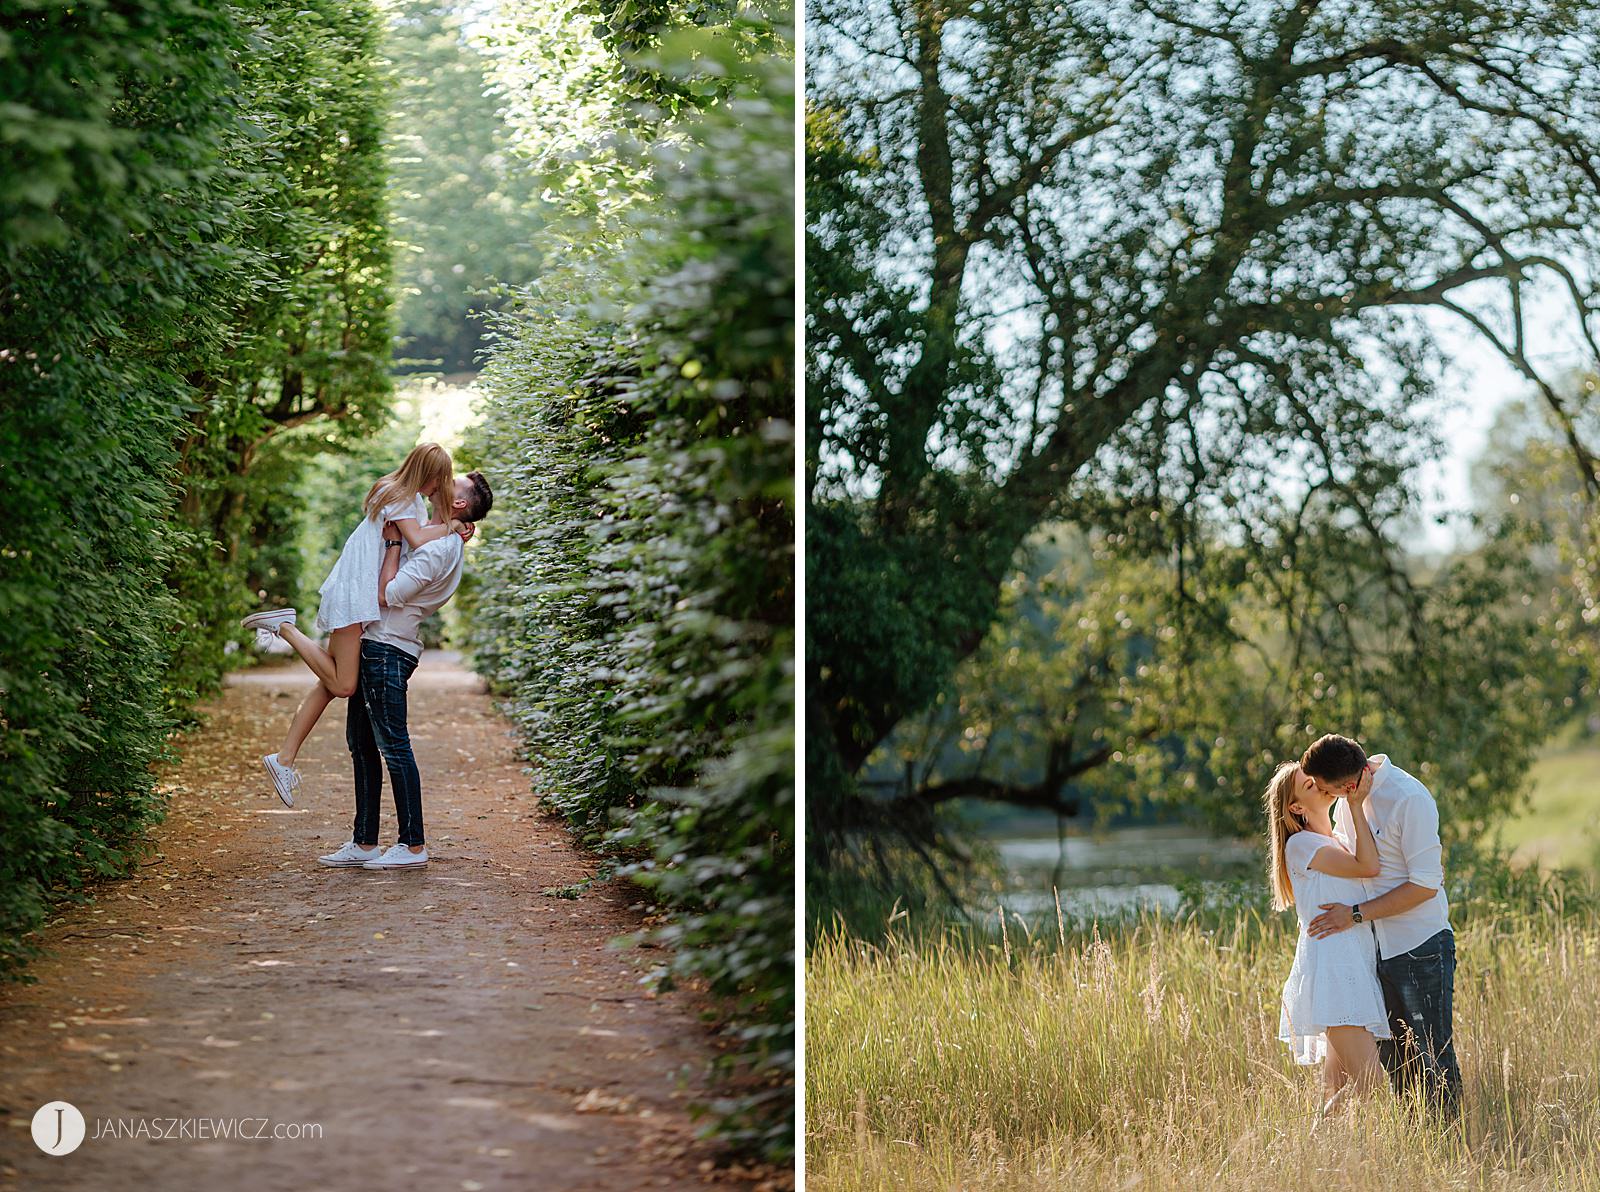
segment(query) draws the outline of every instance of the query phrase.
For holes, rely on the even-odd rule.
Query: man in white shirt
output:
[[[1378,847],[1379,876],[1361,881],[1368,897],[1356,905],[1323,904],[1307,931],[1317,939],[1357,925],[1374,931],[1377,944],[1378,972],[1395,1038],[1379,1041],[1380,1054],[1398,1093],[1420,1085],[1430,1103],[1453,1114],[1459,1110],[1461,1079],[1453,1044],[1454,935],[1448,920],[1436,802],[1423,784],[1380,753],[1369,759],[1359,744],[1348,738],[1330,734],[1319,739],[1304,753],[1300,767],[1326,795],[1340,798],[1334,813],[1334,833],[1353,853],[1356,842],[1345,796],[1368,770],[1373,776],[1365,811]]]
[[[421,623],[453,597],[461,580],[465,541],[492,504],[492,493],[481,474],[474,472],[456,479],[451,516],[464,524],[458,531],[421,545],[401,564],[403,541],[389,524],[384,531],[385,561],[379,577],[381,617],[362,632],[358,688],[347,702],[347,738],[354,769],[356,811],[351,840],[339,849],[318,859],[328,867],[388,869],[423,866],[429,861],[423,830],[420,775],[410,742],[407,719],[407,685],[422,653]],[[398,843],[385,852],[377,848],[383,769],[388,768],[398,822]]]

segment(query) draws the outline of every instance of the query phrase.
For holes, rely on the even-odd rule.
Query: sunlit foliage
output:
[[[316,0],[217,7],[157,0],[126,4],[45,2],[0,12],[0,546],[0,817],[7,846],[0,857],[0,968],[12,970],[30,953],[21,936],[40,921],[52,896],[125,866],[138,830],[161,814],[149,763],[162,752],[168,728],[222,675],[225,649],[277,549],[273,506],[288,478],[269,469],[253,474],[279,431],[320,418],[367,426],[386,409],[389,287],[375,19],[367,4]]]
[[[498,505],[481,550],[472,639],[479,664],[501,688],[527,739],[538,792],[661,901],[673,960],[657,978],[703,981],[729,1009],[713,1127],[732,1143],[779,1157],[792,1148],[794,763],[793,758],[793,66],[781,13],[734,5],[598,5],[508,6],[498,38],[506,47],[508,99],[521,147],[548,177],[547,198],[566,212],[544,242],[547,269],[502,323],[482,384],[490,396],[485,423],[468,445],[473,461],[492,468]]]

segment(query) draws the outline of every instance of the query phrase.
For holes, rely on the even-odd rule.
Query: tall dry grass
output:
[[[1278,918],[1243,911],[1213,923],[1152,918],[1088,939],[1052,929],[1048,939],[1031,939],[1012,926],[1005,940],[946,934],[929,939],[891,938],[877,946],[826,933],[816,941],[807,966],[807,1183],[816,1189],[1316,1189],[1600,1189],[1600,917],[1546,907],[1475,918],[1458,932],[1456,1039],[1466,1085],[1460,1127],[1441,1128],[1415,1107],[1381,1095],[1315,1130],[1318,1072],[1293,1065],[1277,1036],[1279,991],[1292,959],[1293,935]]]

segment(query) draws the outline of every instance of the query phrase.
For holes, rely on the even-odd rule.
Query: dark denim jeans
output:
[[[1446,928],[1405,954],[1379,959],[1377,967],[1394,1039],[1378,1041],[1380,1056],[1398,1095],[1419,1087],[1429,1105],[1453,1116],[1460,1110],[1461,1077],[1453,1044],[1453,989],[1456,957],[1453,933]]]
[[[407,683],[418,662],[409,654],[389,644],[362,640],[358,688],[347,702],[347,742],[353,759],[356,808],[352,839],[358,844],[368,845],[377,842],[382,788],[382,764],[387,766],[393,791],[401,844],[421,846],[424,842],[420,777],[410,742],[407,720]]]

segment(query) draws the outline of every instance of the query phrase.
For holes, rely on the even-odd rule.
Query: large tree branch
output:
[[[1582,441],[1570,410],[1551,384],[1537,371],[1520,345],[1526,340],[1522,333],[1520,312],[1516,313],[1516,342],[1508,344],[1478,315],[1446,297],[1441,296],[1431,300],[1430,304],[1453,313],[1474,328],[1485,341],[1523,376],[1535,386],[1556,418],[1582,475],[1587,496],[1592,500],[1600,499],[1600,470],[1595,457]]]
[[[1047,788],[1045,784],[1021,785],[976,775],[971,775],[930,784],[919,788],[907,796],[908,800],[925,806],[937,806],[957,799],[968,798],[1000,802],[1021,807],[1043,808],[1064,816],[1076,816],[1079,810],[1079,800],[1060,797],[1059,788]]]
[[[1068,150],[1112,126],[1113,122],[1107,114],[1075,126],[1041,148],[1032,158],[1021,165],[1013,178],[980,197],[967,223],[966,236],[971,240],[979,240],[990,234],[990,226],[997,217],[1009,210],[1016,201],[1033,189]]]

